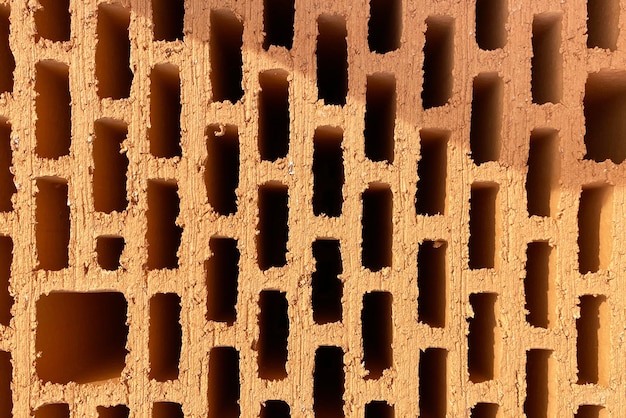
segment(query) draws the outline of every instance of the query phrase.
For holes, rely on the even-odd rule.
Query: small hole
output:
[[[184,5],[184,0],[152,0],[152,15],[154,38],[155,41],[170,41],[183,40],[184,35],[183,31],[185,10]]]
[[[180,246],[182,234],[182,228],[175,224],[179,213],[178,185],[173,181],[157,180],[148,180],[147,194],[148,208],[146,212],[147,220],[147,232],[146,237],[148,245],[148,251],[147,266],[149,270],[158,269],[171,269],[178,268],[179,262],[177,253]]]
[[[182,329],[180,324],[181,304],[181,297],[174,293],[160,293],[153,296],[150,300],[150,317],[149,336],[150,370],[149,377],[160,382],[177,379],[179,372],[179,365],[182,342]]]
[[[56,404],[47,404],[40,407],[34,412],[34,418],[70,418],[70,412],[69,405],[65,403],[58,403]]]
[[[595,384],[608,385],[609,377],[610,334],[610,327],[609,320],[610,310],[605,296],[584,295],[580,297],[580,316],[576,321],[577,337],[577,352],[578,384]]]
[[[97,87],[99,98],[123,99],[129,97],[132,83],[134,76],[130,66],[130,44],[129,33],[130,11],[118,4],[99,4],[98,9],[97,40],[95,55]]]
[[[9,326],[12,317],[11,313],[11,309],[14,303],[14,299],[9,290],[13,258],[13,242],[10,236],[0,236],[0,324],[7,326]],[[2,405],[1,400],[0,405]]]
[[[447,104],[452,95],[453,79],[452,73],[454,60],[454,19],[447,16],[431,16],[426,19],[427,30],[425,34],[424,61],[423,65],[424,77],[422,96],[423,109],[427,109],[440,106]]]
[[[343,202],[343,187],[345,180],[345,176],[343,162],[343,152],[342,148],[343,134],[342,129],[328,126],[319,127],[315,130],[314,139],[313,164],[312,166],[313,176],[313,194],[312,201],[314,216],[324,215],[330,217],[337,217],[341,215]]]
[[[94,161],[93,180],[93,187],[94,209],[100,212],[110,213],[114,211],[121,212],[125,210],[128,204],[127,195],[127,179],[126,175],[129,163],[126,153],[122,151],[122,143],[126,139],[128,131],[127,124],[119,120],[105,118],[97,120],[94,125],[95,137],[93,144],[93,157]]]
[[[219,215],[225,216],[233,214],[237,211],[237,199],[236,190],[239,184],[240,152],[240,146],[237,126],[231,125],[221,125],[213,124],[206,129],[207,141],[207,157],[204,177],[208,202]]]
[[[256,240],[258,264],[261,270],[267,270],[272,267],[281,267],[287,264],[286,258],[288,237],[288,187],[276,182],[268,182],[259,187],[259,194],[258,199],[259,213],[258,234]]]
[[[532,349],[527,351],[526,368],[526,399],[524,403],[524,411],[527,418],[543,418],[555,415],[553,409],[555,390],[555,383],[553,374],[555,365],[551,350],[537,349]]]
[[[419,408],[421,417],[438,418],[445,418],[447,410],[447,350],[439,348],[428,348],[420,353],[419,368]]]
[[[318,31],[316,56],[317,58],[317,76],[318,98],[323,101],[327,105],[337,105],[344,106],[346,102],[346,98],[348,90],[348,77],[347,44],[346,39],[347,35],[345,19],[341,16],[335,15],[323,14],[318,17]]]
[[[498,208],[498,201],[497,197],[499,189],[498,184],[488,183],[474,183],[471,188],[470,209],[470,216],[469,225],[470,235],[468,244],[469,248],[469,269],[495,268],[496,264],[496,244],[499,233],[497,226],[496,212]]]
[[[365,418],[394,418],[395,414],[395,410],[394,406],[390,405],[384,401],[371,401],[365,405]]]
[[[242,82],[243,74],[242,47],[243,25],[233,12],[227,9],[213,9],[210,14],[210,54],[211,68],[210,77],[214,102],[229,101],[236,104],[243,96]]]
[[[8,352],[0,351],[0,416],[8,418],[13,417],[12,411],[13,407],[12,393],[11,384],[13,380],[13,368],[11,362],[11,354]]]
[[[396,112],[396,84],[395,75],[388,73],[377,73],[367,76],[366,104],[364,137],[365,139],[365,153],[366,157],[373,161],[385,161],[392,164],[394,157],[394,136]]]
[[[208,418],[239,418],[240,414],[239,397],[240,399],[240,380],[239,353],[234,347],[215,347],[210,350],[209,357],[208,386]]]
[[[268,70],[259,75],[260,90],[259,95],[259,131],[258,144],[260,156],[262,160],[273,161],[287,156],[289,148],[290,124],[289,99],[289,88],[288,73],[283,70]]]
[[[373,183],[362,194],[363,209],[362,222],[362,262],[363,266],[372,271],[379,271],[385,267],[390,267],[392,262],[392,238],[393,226],[392,219],[393,213],[392,192],[387,184]]]
[[[402,27],[402,0],[370,0],[370,15],[368,25],[368,42],[370,51],[382,54],[398,49],[400,46]]]
[[[289,328],[288,305],[285,292],[265,290],[260,293],[259,303],[260,313],[258,317],[259,330],[258,351],[258,372],[260,379],[279,380],[287,377],[286,364],[288,357],[288,344]]]
[[[391,368],[393,364],[392,347],[393,324],[392,321],[392,295],[387,292],[373,292],[364,294],[363,301],[363,307],[361,315],[362,327],[363,353],[363,361],[365,368],[368,372],[366,379],[377,379],[381,377],[384,370]]]
[[[280,400],[270,400],[265,402],[262,406],[260,414],[260,418],[290,418],[290,409],[289,405],[285,402]]]
[[[263,44],[263,49],[268,50],[271,45],[284,47],[289,50],[291,49],[293,44],[294,30],[295,0],[264,0],[263,13],[265,38]]]
[[[43,177],[36,180],[37,193],[35,197],[36,213],[35,231],[38,262],[38,269],[56,271],[68,267],[69,261],[70,217],[70,210],[68,204],[68,186],[66,180],[56,177]]]
[[[10,36],[10,7],[0,5],[0,88],[0,93],[5,92],[13,92],[14,80],[14,72],[16,65],[14,56],[10,48],[9,38]]]
[[[444,241],[425,241],[419,245],[418,256],[418,288],[419,292],[418,301],[418,320],[432,327],[441,328],[445,327],[447,306],[447,290],[448,286],[446,260],[447,243]]]
[[[36,119],[35,126],[36,146],[35,150],[38,157],[57,159],[62,156],[69,154],[71,139],[71,103],[69,83],[69,70],[67,65],[51,60],[46,60],[36,63],[36,75],[35,90],[37,94],[35,99]]]
[[[101,236],[98,236],[96,240],[96,249],[98,265],[105,270],[112,271],[117,270],[120,266],[120,258],[125,246],[124,238],[120,236],[110,235],[105,235]]]
[[[312,274],[312,302],[313,318],[316,324],[324,324],[334,322],[342,321],[342,305],[341,301],[343,294],[343,283],[338,276],[343,272],[339,240],[334,240],[320,239],[313,242],[312,248],[313,256],[315,260],[315,270]]]
[[[477,403],[472,409],[471,418],[498,418],[499,407],[497,404],[487,403]]]
[[[574,418],[606,418],[608,415],[606,410],[604,407],[597,405],[580,405]]]
[[[563,79],[562,56],[560,52],[561,42],[561,13],[542,13],[544,14],[535,15],[532,28],[533,34],[532,38],[533,54],[531,65],[531,87],[533,103],[542,104],[550,102],[553,103],[559,103],[562,97]]]
[[[180,404],[172,402],[155,402],[153,405],[152,414],[152,418],[184,418],[182,407]]]
[[[156,64],[152,70],[150,77],[150,121],[151,125],[148,130],[148,136],[150,143],[150,151],[153,156],[167,158],[181,156],[181,126],[180,122],[181,110],[181,96],[179,70],[177,66],[170,64]]]
[[[125,366],[126,346],[128,332],[127,317],[127,303],[122,293],[112,292],[98,293],[54,292],[47,295],[42,295],[36,303],[36,313],[37,325],[35,347],[40,354],[36,362],[37,375],[45,382],[65,384],[71,381],[78,383],[89,383],[119,377]]]
[[[579,234],[578,238],[579,252],[579,270],[582,275],[589,272],[594,273],[601,269],[607,269],[610,263],[612,250],[612,232],[613,186],[606,184],[583,185],[580,201],[578,220]]]
[[[238,283],[240,252],[237,247],[237,240],[229,238],[213,237],[209,240],[209,245],[212,255],[205,263],[207,294],[207,320],[214,321],[225,322],[231,325],[236,321],[237,313],[236,307],[238,292]]]
[[[495,307],[497,295],[490,293],[470,294],[470,302],[474,315],[469,321],[468,348],[468,365],[470,381],[474,383],[478,383],[490,380],[496,378],[496,372],[497,368],[496,355],[499,343],[496,338],[496,324]]]
[[[501,134],[503,98],[503,80],[495,73],[482,73],[474,78],[473,85],[473,93],[471,113],[470,140],[470,145],[472,157],[475,164],[479,165],[486,162],[499,160],[501,148]]]
[[[529,324],[536,327],[547,328],[554,325],[556,320],[555,309],[555,301],[556,297],[555,280],[554,276],[556,272],[555,259],[555,255],[548,242],[542,241],[529,243],[527,247],[527,260],[525,268],[526,276],[524,281],[525,299],[526,303],[525,308],[528,312],[525,318]]]
[[[343,404],[344,384],[345,379],[343,359],[344,352],[340,347],[328,346],[322,346],[316,349],[315,358],[315,367],[313,375],[313,407],[315,418],[344,418]]]
[[[447,148],[450,132],[448,131],[433,129],[424,129],[420,131],[420,148],[421,154],[417,170],[418,177],[416,197],[416,211],[418,215],[432,215],[444,214],[445,210],[447,175]]]
[[[508,15],[508,9],[507,0],[476,0],[476,41],[479,47],[484,50],[493,50],[504,47],[507,41],[507,36],[506,23]]]
[[[617,42],[619,34],[619,27],[620,5],[619,0],[587,0],[587,48],[593,48],[597,47],[614,51],[617,49]]]
[[[98,418],[128,418],[130,413],[129,408],[125,405],[117,405],[113,406],[106,407],[102,406],[97,407]]]
[[[62,41],[70,41],[70,26],[71,24],[69,6],[70,0],[38,0],[41,7],[36,10],[34,16],[37,33],[37,40],[41,37],[55,42]]]
[[[550,129],[536,129],[531,132],[528,162],[528,172],[526,180],[527,204],[527,208],[530,216],[549,216],[556,213],[558,208],[560,165],[558,154],[558,134],[556,130]]]
[[[626,126],[623,122],[623,116],[626,111],[626,71],[603,70],[599,72],[589,74],[585,87],[585,96],[583,101],[585,121],[585,134],[584,141],[587,152],[584,159],[602,162],[609,159],[616,164],[622,163],[626,158]]]

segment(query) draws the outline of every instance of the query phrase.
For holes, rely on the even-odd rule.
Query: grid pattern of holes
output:
[[[133,399],[128,406],[109,401],[27,400],[13,406],[14,416],[29,410],[41,417],[86,414],[115,417],[138,413],[224,416],[300,414],[295,398],[274,399],[262,387],[290,388],[312,374],[308,404],[318,416],[341,416],[350,409],[370,416],[443,415],[472,411],[470,416],[498,416],[505,409],[542,417],[553,407],[545,393],[580,402],[570,411],[580,417],[620,410],[619,400],[563,390],[557,377],[590,384],[600,392],[611,383],[611,311],[619,308],[608,280],[620,263],[617,204],[623,200],[625,144],[620,115],[624,107],[625,63],[617,28],[619,5],[615,0],[588,0],[588,21],[573,26],[569,11],[534,8],[527,22],[509,13],[507,0],[477,0],[454,12],[432,4],[432,11],[407,1],[363,1],[368,19],[352,19],[352,3],[312,16],[303,33],[293,29],[307,3],[265,0],[261,14],[235,2],[210,1],[194,16],[194,1],[148,0],[125,4],[39,0],[34,8],[0,5],[0,79],[3,156],[0,160],[0,216],[5,222],[0,245],[0,325],[20,335],[29,332],[28,315],[23,278],[36,279],[39,301],[53,291],[89,291],[111,289],[124,294],[131,315],[128,349],[134,354],[104,371],[146,383],[152,407]],[[494,397],[481,398],[473,383],[484,382],[500,390],[512,389],[514,372],[526,375],[527,404]],[[215,337],[193,351],[191,317],[207,318],[201,330]],[[566,57],[562,50],[601,49],[612,55],[614,68],[599,67],[594,52]],[[168,385],[203,370],[199,393]],[[408,343],[420,350],[419,368],[403,369],[413,356],[391,348]],[[577,357],[577,371],[554,363],[546,375],[538,373],[556,357]],[[2,397],[10,398],[11,363],[3,359]],[[92,377],[66,375],[53,368],[49,380],[92,382]],[[588,27],[587,45],[571,44],[572,28]],[[31,219],[33,242],[15,232],[25,219]],[[503,374],[500,359],[512,350],[522,352]],[[576,332],[576,344],[555,344],[564,329]],[[12,52],[34,41],[32,55],[15,59]],[[422,38],[408,31],[406,15],[419,21]],[[258,321],[244,342],[239,334],[256,313]],[[527,40],[526,55],[510,50],[520,36]],[[305,46],[316,51],[315,65],[298,55]],[[508,100],[529,102],[518,115]],[[358,393],[369,399],[356,405],[344,405]],[[514,291],[503,282],[510,277],[522,277]],[[363,330],[354,338],[343,327],[349,323]],[[394,395],[406,386],[421,398]],[[13,79],[30,68],[32,83]],[[545,329],[540,341],[530,339],[532,328]],[[198,60],[207,68],[202,80],[194,67]],[[155,397],[167,386],[172,402]],[[80,13],[93,21],[79,31]],[[296,348],[304,340],[313,347],[306,353]],[[512,329],[516,332],[510,345],[501,341]],[[10,354],[12,343],[0,343],[0,352]],[[147,282],[143,297],[132,285]],[[238,405],[243,389],[252,399]],[[84,47],[70,42],[80,34]],[[146,323],[143,344],[136,339]],[[588,69],[582,76],[567,68]],[[519,225],[512,233],[501,225]],[[259,114],[248,114],[255,101]],[[154,347],[171,344],[166,353]]]

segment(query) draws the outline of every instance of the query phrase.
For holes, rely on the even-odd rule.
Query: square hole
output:
[[[129,408],[125,405],[116,405],[114,406],[105,407],[103,406],[98,406],[97,409],[98,414],[98,418],[128,418],[130,413]]]
[[[37,325],[35,347],[38,354],[36,369],[38,376],[45,382],[65,384],[71,381],[78,383],[87,383],[119,377],[125,366],[126,344],[128,332],[127,319],[127,302],[122,293],[116,292],[83,293],[75,292],[53,292],[47,295],[42,295],[36,303],[36,313]]]
[[[96,251],[98,264],[102,269],[112,271],[117,270],[120,266],[120,258],[125,246],[125,241],[123,237],[112,235],[103,235],[96,238]]]

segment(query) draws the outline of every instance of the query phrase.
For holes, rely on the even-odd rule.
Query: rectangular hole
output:
[[[344,353],[340,347],[328,346],[321,346],[316,350],[315,357],[315,366],[313,376],[313,408],[315,418],[344,418],[343,404],[344,384],[345,379],[343,359]]]
[[[185,13],[184,0],[152,0],[152,11],[153,35],[155,41],[170,41],[183,40],[184,34],[184,17]]]
[[[236,189],[239,185],[240,151],[238,128],[233,125],[212,124],[206,128],[206,137],[207,156],[205,167],[204,179],[207,192],[207,198],[214,211],[223,216],[234,214],[238,209]]]
[[[532,37],[533,55],[531,63],[531,88],[533,103],[542,104],[550,102],[555,104],[560,102],[562,96],[563,84],[563,79],[562,56],[560,52],[561,42],[561,22],[562,18],[560,13],[544,13],[534,16],[532,28],[533,33]]]
[[[98,414],[98,418],[129,418],[130,412],[128,406],[124,405],[114,405],[112,406],[97,406],[96,409]]]
[[[362,265],[368,269],[375,272],[380,270],[385,267],[391,267],[392,259],[393,208],[392,195],[389,185],[378,183],[371,183],[368,188],[362,194],[363,213],[362,218]]]
[[[13,370],[11,362],[11,354],[8,352],[0,351],[0,416],[8,418],[13,417],[12,411],[13,407],[11,384],[13,380]]]
[[[69,83],[69,69],[67,65],[53,60],[39,61],[35,66],[36,72],[35,90],[36,94],[35,104],[36,114],[35,130],[36,142],[35,150],[38,157],[57,159],[62,156],[69,154],[71,138],[71,103]]]
[[[281,380],[287,377],[286,365],[288,354],[288,344],[289,328],[288,305],[285,292],[270,290],[265,290],[260,293],[259,302],[260,313],[258,319],[259,328],[258,351],[258,373],[260,378],[272,380]]]
[[[499,405],[490,403],[477,403],[472,409],[471,418],[498,418],[499,416],[498,411],[499,413]]]
[[[422,129],[420,132],[420,159],[418,162],[417,172],[418,178],[416,196],[416,211],[418,215],[424,215],[433,216],[445,213],[447,174],[447,148],[450,132],[445,130],[433,129]]]
[[[619,0],[587,0],[587,48],[593,48],[597,47],[614,51],[617,49],[617,43],[619,31],[620,4]]]
[[[119,379],[125,366],[127,353],[126,346],[128,334],[127,316],[128,304],[123,294],[118,292],[76,292],[60,291],[41,296],[36,303],[36,330],[35,349],[39,353],[36,363],[37,376],[43,381],[58,384],[66,384],[71,381],[78,384],[98,382],[113,379]]]
[[[120,258],[125,246],[125,241],[123,237],[114,235],[101,235],[96,238],[96,251],[98,264],[103,270],[114,271],[120,268]]]
[[[70,409],[68,404],[64,403],[57,403],[55,404],[46,404],[40,407],[34,411],[34,418],[70,418]]]
[[[9,290],[13,258],[13,242],[10,236],[0,236],[0,325],[9,326],[12,317],[11,313],[11,309],[14,303],[14,299]],[[0,405],[2,405],[1,400]]]
[[[289,149],[290,126],[289,95],[289,87],[288,74],[285,70],[268,70],[259,74],[259,82],[260,86],[259,99],[259,125],[258,146],[261,159],[265,161],[274,161],[287,156]]]
[[[294,30],[295,0],[264,0],[263,5],[263,14],[265,38],[263,44],[263,49],[268,50],[270,46],[282,46],[289,50],[291,49],[293,44]]]
[[[372,292],[364,294],[363,301],[363,307],[361,315],[362,329],[363,353],[363,363],[368,373],[365,379],[376,379],[380,378],[386,369],[390,369],[393,365],[392,340],[393,331],[392,312],[392,295],[387,292]]]
[[[498,208],[498,197],[499,185],[492,183],[473,183],[471,188],[469,229],[470,233],[468,245],[469,247],[469,268],[473,269],[492,268],[496,267],[496,245],[499,235],[497,216],[496,212]]]
[[[575,418],[607,418],[608,414],[606,409],[602,406],[598,405],[580,405],[575,415]]]
[[[504,47],[507,41],[507,33],[506,26],[508,14],[508,0],[476,0],[475,16],[476,20],[476,41],[480,49],[487,50],[493,50]]]
[[[429,16],[426,20],[427,29],[425,33],[424,58],[423,66],[424,78],[421,98],[424,109],[429,109],[435,107],[443,106],[447,104],[452,95],[453,79],[452,73],[454,61],[454,18],[447,16],[437,16]]]
[[[471,112],[470,139],[470,146],[472,158],[475,164],[479,165],[486,162],[499,160],[501,149],[501,134],[503,103],[503,88],[504,84],[501,78],[495,73],[482,73],[474,78],[473,85],[473,92]]]
[[[578,238],[579,252],[579,270],[581,274],[592,273],[608,268],[611,259],[612,247],[612,222],[613,198],[613,186],[608,184],[583,185],[578,214],[578,220],[579,234]]]
[[[9,40],[10,32],[10,7],[7,5],[0,5],[0,93],[13,92],[14,80],[14,72],[16,65],[14,56],[10,48]]]
[[[524,411],[527,418],[545,418],[555,416],[554,412],[555,392],[554,360],[552,356],[552,351],[543,349],[532,349],[527,351],[526,368],[526,399],[524,403]]]
[[[418,281],[418,320],[432,327],[443,328],[446,322],[448,281],[447,276],[446,259],[447,243],[444,241],[425,241],[419,245],[417,262],[418,268],[417,283]]]
[[[180,121],[181,113],[181,93],[179,69],[175,64],[158,64],[153,67],[150,77],[150,125],[148,132],[151,154],[156,157],[169,158],[181,156],[181,125]]]
[[[337,127],[323,126],[315,129],[314,140],[313,163],[312,167],[313,175],[313,194],[312,201],[314,216],[324,215],[330,217],[337,217],[341,215],[343,202],[343,187],[345,180],[342,143],[343,139],[343,130]]]
[[[181,298],[175,293],[160,293],[151,297],[150,302],[150,306],[149,343],[148,343],[150,358],[150,369],[149,378],[162,382],[170,380],[174,380],[178,378],[182,341],[182,328],[180,323],[181,307]]]
[[[209,247],[212,255],[205,263],[207,294],[207,320],[221,322],[225,322],[230,326],[236,321],[237,313],[236,307],[238,292],[238,282],[240,253],[237,247],[237,240],[230,238],[216,237],[212,237],[209,242]]]
[[[530,216],[550,216],[556,212],[558,208],[558,203],[560,168],[560,164],[558,156],[558,135],[557,130],[547,129],[535,129],[531,132],[528,162],[528,171],[526,180],[527,208]]]
[[[389,405],[386,401],[371,401],[365,405],[365,418],[394,418],[395,414],[395,409],[393,405]]]
[[[153,405],[152,414],[152,418],[184,418],[184,416],[181,404],[173,402],[154,402]]]
[[[369,0],[370,11],[368,25],[368,42],[370,51],[382,54],[396,50],[400,47],[402,28],[402,0]]]
[[[475,294],[471,294],[469,299],[473,313],[473,317],[469,319],[468,350],[468,365],[470,381],[478,383],[494,379],[497,377],[497,353],[499,349],[499,342],[496,338],[496,316],[495,311],[497,295],[492,293],[479,293]]]
[[[213,9],[210,13],[210,59],[211,65],[210,78],[214,103],[228,101],[236,104],[243,96],[244,92],[242,87],[243,71],[242,48],[243,24],[230,9]]]
[[[365,154],[367,158],[373,161],[385,161],[388,163],[392,163],[394,159],[394,138],[396,111],[396,84],[395,75],[388,73],[377,73],[367,76],[365,123],[364,135],[365,143]]]
[[[525,308],[528,312],[526,315],[526,321],[531,325],[536,327],[547,328],[554,325],[556,321],[555,305],[556,301],[555,276],[556,270],[555,259],[556,257],[552,248],[547,241],[530,242],[527,247],[527,259],[525,268],[526,276],[524,280],[525,302]]]
[[[125,210],[128,204],[127,195],[127,172],[129,161],[127,156],[122,147],[122,143],[127,139],[128,129],[126,122],[113,119],[104,118],[97,120],[94,124],[95,138],[93,142],[93,158],[94,162],[93,177],[93,189],[94,209],[99,212],[110,213],[114,211],[121,212]]]
[[[13,211],[12,197],[17,191],[14,181],[14,176],[12,173],[12,162],[11,135],[12,130],[11,126],[6,119],[0,117],[0,212],[9,212]]]
[[[70,217],[70,210],[68,204],[68,185],[66,180],[56,177],[43,177],[36,180],[37,193],[35,197],[36,211],[35,233],[38,263],[38,269],[56,271],[68,267],[69,263]]]
[[[318,31],[316,55],[317,61],[317,76],[318,98],[323,101],[327,105],[345,105],[348,89],[347,34],[345,17],[337,15],[323,14],[318,17]]]
[[[610,326],[609,322],[610,310],[605,296],[584,295],[579,298],[580,315],[576,322],[577,336],[577,352],[578,384],[594,384],[607,385],[609,380],[610,338]]]
[[[34,17],[36,29],[36,41],[38,42],[40,37],[46,39],[57,42],[70,40],[70,28],[71,24],[69,6],[70,0],[38,0],[39,6],[34,13]]]
[[[267,182],[259,187],[258,204],[259,213],[258,234],[256,239],[257,253],[257,262],[261,270],[266,270],[272,267],[281,267],[287,264],[286,254],[287,252],[288,230],[288,187],[277,182]]]
[[[240,399],[240,378],[239,355],[238,351],[232,347],[215,347],[210,350],[209,357],[208,386],[208,418],[238,418],[240,414],[239,397]]]
[[[103,4],[98,5],[97,40],[95,55],[95,72],[97,83],[97,90],[100,98],[120,99],[129,97],[134,75],[130,67],[130,40],[129,35],[130,11],[119,4]]]
[[[147,194],[148,208],[146,212],[147,220],[147,232],[146,236],[148,247],[147,268],[151,270],[156,269],[171,269],[178,268],[179,262],[177,253],[180,246],[182,234],[182,228],[175,224],[179,213],[180,201],[176,182],[158,179],[148,180]]]
[[[312,250],[315,261],[315,270],[312,274],[312,302],[313,318],[316,324],[324,324],[334,322],[338,322],[342,320],[342,309],[343,283],[339,276],[343,271],[339,240],[319,239],[312,243]]]
[[[290,418],[290,409],[289,405],[285,402],[281,400],[268,400],[262,404],[261,410],[259,418]]]
[[[419,408],[421,417],[438,418],[445,418],[447,411],[447,404],[448,400],[447,391],[447,350],[439,348],[428,348],[420,353],[419,366]]]

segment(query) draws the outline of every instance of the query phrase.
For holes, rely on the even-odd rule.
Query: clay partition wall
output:
[[[0,417],[201,417],[432,418],[455,417],[624,417],[626,384],[624,215],[626,170],[626,39],[618,24],[626,12],[618,0],[557,1],[325,0],[120,0],[11,0],[0,5]]]

